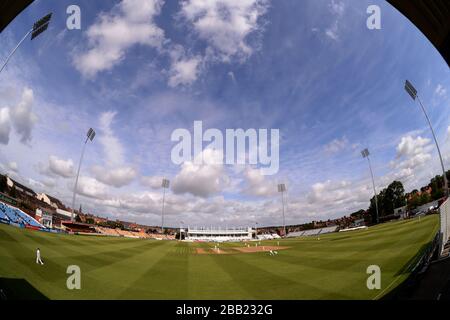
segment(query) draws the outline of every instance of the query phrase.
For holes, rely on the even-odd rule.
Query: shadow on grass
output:
[[[4,278],[0,278],[0,300],[48,300],[48,298],[34,287],[30,283],[24,279]]]
[[[396,275],[409,273],[409,277],[382,298],[384,300],[392,300],[423,299],[429,300],[430,299],[434,299],[438,295],[435,294],[436,288],[436,282],[430,286],[422,281],[427,275],[429,276],[428,267],[436,253],[438,248],[437,244],[438,236],[436,236],[434,240],[429,242],[428,244],[424,244],[415,256],[410,259]],[[432,282],[429,279],[428,282]],[[431,272],[432,276],[433,272]]]
[[[418,252],[403,265],[403,267],[394,275],[397,276],[407,273],[411,273],[413,271],[417,264],[423,256],[429,246],[430,246],[431,242],[428,243],[423,245],[422,245]]]

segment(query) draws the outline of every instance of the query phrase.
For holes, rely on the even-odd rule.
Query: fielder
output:
[[[41,259],[40,250],[41,249],[37,248],[36,255],[36,264],[39,264],[44,265],[44,264]]]

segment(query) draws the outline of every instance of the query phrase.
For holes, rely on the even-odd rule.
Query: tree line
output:
[[[379,219],[394,214],[394,209],[401,207],[406,206],[408,210],[413,210],[418,207],[427,203],[440,199],[445,196],[443,176],[438,175],[430,180],[430,182],[419,190],[415,189],[408,193],[405,193],[403,184],[399,181],[394,181],[377,194]],[[376,216],[375,195],[370,200],[370,205],[368,211],[373,221],[376,221]],[[450,170],[445,173],[450,181]],[[361,210],[355,213],[361,213]]]

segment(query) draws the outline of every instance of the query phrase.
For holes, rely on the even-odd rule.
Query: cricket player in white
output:
[[[37,248],[36,255],[36,264],[40,264],[42,265],[44,264],[41,259],[40,250],[41,249]]]

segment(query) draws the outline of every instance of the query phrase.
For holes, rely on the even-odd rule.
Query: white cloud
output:
[[[227,200],[222,196],[217,196],[206,199],[199,197],[193,197],[189,195],[166,194],[165,207],[165,212],[168,223],[179,223],[182,219],[185,223],[201,225],[204,225],[206,220],[209,223],[228,223],[236,226],[253,225],[256,218],[261,223],[273,223],[275,214],[277,220],[279,217],[279,205],[271,203],[262,201],[254,202]],[[160,223],[160,219],[162,200],[163,195],[161,191],[156,192],[146,191],[147,192],[129,193],[96,201],[97,203],[110,208],[108,212],[120,217],[124,215],[132,215],[133,217],[150,218],[153,223]]]
[[[329,9],[332,14],[335,18],[335,19],[329,28],[328,27],[325,31],[326,36],[335,41],[339,40],[339,25],[342,18],[345,12],[345,5],[343,2],[339,1],[332,0],[330,4],[329,5]]]
[[[343,15],[345,11],[345,5],[343,2],[339,1],[332,0],[330,4],[329,3],[329,7],[332,13],[339,16]]]
[[[48,171],[56,175],[66,178],[72,177],[74,174],[74,165],[72,160],[70,159],[67,160],[61,159],[53,155],[49,156]]]
[[[17,177],[18,175],[19,170],[18,165],[16,162],[9,162],[5,163],[0,163],[0,171],[1,171],[12,177]]]
[[[22,95],[21,100],[15,107],[11,109],[9,114],[10,118],[15,130],[19,134],[21,143],[29,143],[31,140],[32,129],[37,121],[37,117],[32,111],[32,107],[34,100],[33,90],[28,88],[24,88]]]
[[[289,204],[286,215],[295,223],[300,223],[318,219],[326,220],[330,218],[342,216],[360,209],[366,209],[369,204],[369,200],[373,195],[371,184],[368,180],[360,181],[348,181],[344,180],[340,181],[329,180],[313,184],[306,196],[296,196],[291,198],[288,202]]]
[[[98,139],[103,148],[105,166],[93,166],[91,170],[97,180],[105,184],[118,188],[130,184],[136,177],[138,173],[136,169],[131,166],[125,164],[125,151],[122,144],[115,134],[112,127],[115,118],[118,113],[114,111],[108,111],[101,114],[99,120],[99,135]]]
[[[196,81],[200,71],[201,57],[197,56],[191,58],[183,58],[173,61],[171,65],[170,74],[168,84],[172,87],[176,87],[180,85],[189,85]]]
[[[99,142],[102,144],[103,148],[106,158],[107,165],[112,166],[119,166],[123,164],[124,160],[124,149],[118,138],[115,135],[112,129],[112,125],[117,112],[111,111],[101,113],[99,123],[100,134],[98,138]]]
[[[444,86],[440,84],[439,83],[435,90],[435,94],[440,97],[442,97],[446,96],[447,91],[445,87],[444,89]]]
[[[3,144],[7,145],[9,142],[9,137],[11,129],[10,122],[9,109],[7,108],[1,108],[0,111],[0,143]]]
[[[431,154],[427,153],[419,153],[405,160],[395,167],[398,168],[403,168],[414,169],[423,165],[430,161],[432,159]]]
[[[246,194],[257,196],[274,196],[277,192],[277,185],[274,180],[266,179],[268,178],[260,173],[262,172],[258,169],[254,169],[249,167],[244,171],[244,175],[247,185],[243,191]]]
[[[432,154],[431,156],[432,147],[430,139],[424,138],[419,136],[415,138],[409,135],[401,138],[401,139],[396,149],[397,153],[395,160],[391,161],[390,165],[394,170],[394,172],[385,176],[386,180],[392,181],[394,179],[404,182],[409,182],[419,183],[418,180],[423,173],[420,169],[432,160]],[[414,177],[415,181],[411,181]]]
[[[105,184],[113,186],[117,188],[122,187],[129,184],[134,180],[137,175],[137,170],[131,167],[122,167],[111,169],[106,169],[99,166],[95,166],[91,169],[94,173],[97,180]]]
[[[423,138],[419,136],[415,138],[411,136],[405,136],[407,137],[402,137],[400,142],[397,147],[397,157],[401,157],[404,156],[409,157],[424,153],[425,148],[429,145],[430,141],[431,140],[427,138]]]
[[[110,12],[100,14],[95,24],[91,25],[87,31],[88,43],[89,43],[88,50],[74,57],[74,65],[85,77],[93,77],[99,72],[112,69],[117,64],[123,60],[128,49],[137,44],[144,45],[156,48],[160,48],[164,40],[164,32],[154,22],[154,18],[160,14],[164,1],[162,0],[124,0],[113,8]]]
[[[227,74],[232,82],[235,83],[236,83],[236,79],[235,75],[233,71],[229,71]]]
[[[149,187],[153,189],[157,189],[161,188],[162,184],[163,177],[159,176],[144,176],[142,177],[141,178],[141,184],[144,186]]]
[[[326,180],[328,181],[313,184],[312,189],[308,196],[308,201],[311,203],[318,203],[328,201],[334,201],[336,202],[344,200],[349,195],[349,191],[350,182],[345,181],[335,182],[330,180]]]
[[[333,40],[337,41],[339,39],[338,30],[338,21],[336,20],[331,27],[326,29],[325,32],[326,35]]]
[[[190,23],[194,32],[200,39],[205,40],[208,44],[210,52],[214,52],[222,61],[228,61],[234,56],[241,58],[246,58],[252,54],[253,50],[247,39],[250,34],[261,29],[258,25],[258,19],[267,11],[269,0],[235,0],[231,1],[219,0],[183,0],[181,4],[180,16],[189,23]]]
[[[196,164],[196,160],[183,163],[181,170],[174,179],[172,189],[175,194],[189,193],[195,196],[206,198],[223,190],[229,184],[229,179],[225,172],[224,168],[222,164],[211,164],[214,163],[220,163],[222,159],[220,158],[221,154],[218,150],[207,149],[196,157],[203,157],[204,164]]]
[[[27,179],[26,180],[26,185],[27,185],[33,189],[38,190],[42,190],[45,186],[44,184],[39,181],[34,180],[34,179],[29,178]]]
[[[8,162],[6,165],[7,168],[12,171],[17,173],[18,171],[18,165],[17,163],[12,161],[13,162]]]
[[[335,139],[326,145],[325,144],[324,150],[326,153],[331,154],[337,153],[343,150],[348,147],[349,143],[348,139],[345,137],[344,137],[340,139]]]
[[[98,199],[102,199],[106,197],[107,195],[107,186],[93,178],[84,176],[80,176],[77,187],[77,194],[78,194],[91,198]],[[74,183],[70,184],[72,191],[74,188]]]
[[[47,178],[43,180],[42,183],[44,186],[50,189],[54,188],[56,186],[56,182],[55,179],[49,178]]]
[[[409,179],[414,175],[414,172],[412,168],[408,166],[405,168],[403,168],[399,170],[395,170],[395,171],[394,175],[390,177],[388,176],[389,177],[388,184],[389,182],[394,180],[401,181],[403,182],[408,180]]]
[[[190,85],[197,80],[206,62],[229,61],[233,58],[244,60],[250,56],[255,50],[255,44],[250,42],[249,35],[262,31],[262,27],[258,23],[260,18],[267,11],[269,0],[242,0],[238,1],[212,0],[208,1],[200,0],[185,0],[181,2],[181,8],[178,16],[199,39],[206,41],[207,45],[204,54],[198,55],[186,54],[188,50],[166,38],[163,30],[155,24],[155,18],[159,15],[164,4],[164,0],[123,0],[107,13],[101,13],[95,23],[88,28],[87,33],[88,46],[73,57],[74,66],[86,77],[93,78],[99,72],[111,69],[125,59],[126,51],[138,44],[156,48],[161,55],[169,54],[171,60],[168,72],[168,85],[173,87]]]
[[[131,211],[135,213],[156,214],[160,214],[161,207],[160,196],[156,194],[149,192],[142,192],[140,193],[134,193],[120,196],[116,197],[112,197],[102,200],[101,203],[103,205],[122,210]],[[171,200],[166,201],[166,209],[165,213],[170,215],[171,209]]]

